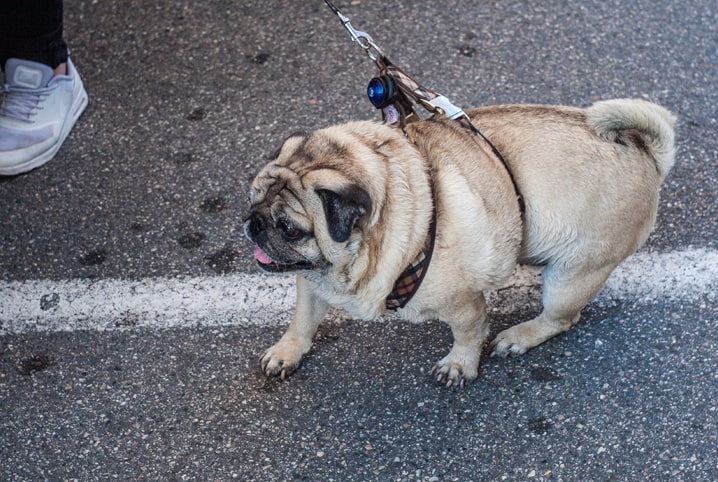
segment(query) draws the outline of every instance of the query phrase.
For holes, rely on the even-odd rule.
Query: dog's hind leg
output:
[[[618,263],[613,263],[597,267],[588,261],[580,265],[567,267],[559,264],[550,264],[544,269],[542,297],[543,301],[543,312],[536,318],[509,328],[499,333],[492,342],[492,355],[506,356],[510,354],[520,354],[567,330],[579,320],[581,311],[603,286],[607,279]]]

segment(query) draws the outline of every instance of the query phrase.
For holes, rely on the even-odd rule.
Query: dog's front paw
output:
[[[289,375],[293,373],[300,365],[303,355],[308,351],[309,347],[300,340],[293,339],[291,340],[281,340],[262,354],[259,359],[262,371],[268,376],[278,376],[283,380]]]
[[[447,387],[457,385],[463,388],[478,376],[478,369],[480,358],[480,351],[474,348],[458,348],[455,346],[448,355],[436,363],[430,372],[438,382],[443,383],[445,382]]]

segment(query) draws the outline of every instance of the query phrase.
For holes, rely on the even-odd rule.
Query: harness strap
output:
[[[425,87],[392,63],[386,56],[381,56],[376,60],[382,74],[389,74],[397,80],[397,84],[402,93],[429,111],[434,113],[439,112],[449,119],[454,120],[477,136],[477,142],[482,143],[500,160],[509,176],[515,192],[521,215],[525,214],[525,204],[511,169],[504,157],[491,141],[474,125],[466,113],[460,108],[451,103],[447,98]],[[409,122],[419,118],[415,114],[410,118],[402,119],[401,127],[403,128],[405,120]],[[412,111],[411,104],[408,110]],[[406,110],[406,106],[401,106]]]
[[[385,305],[388,310],[395,310],[406,306],[418,290],[428,269],[432,256],[436,237],[437,221],[437,201],[433,179],[429,173],[429,182],[431,190],[433,207],[429,230],[424,246],[417,256],[401,274],[395,283],[392,291],[386,299]],[[525,214],[525,205],[509,165],[493,143],[480,132],[465,114],[455,121],[475,135],[475,141],[489,148],[494,155],[501,161],[509,176],[516,194],[521,216]]]
[[[434,185],[431,176],[429,176],[429,181],[431,189],[433,207],[429,230],[424,246],[417,256],[401,274],[395,283],[392,291],[386,299],[385,305],[388,310],[394,310],[405,307],[418,290],[427,272],[432,257],[436,236],[437,214],[437,209]]]
[[[475,140],[483,142],[501,162],[509,176],[515,192],[521,216],[525,215],[525,205],[522,194],[520,192],[512,171],[504,157],[491,141],[472,123],[468,116],[465,116],[457,119],[457,121],[461,126],[469,130],[477,136]]]

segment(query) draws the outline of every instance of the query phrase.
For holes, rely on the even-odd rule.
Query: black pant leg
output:
[[[7,58],[17,58],[36,61],[46,64],[54,68],[60,64],[67,61],[68,52],[67,45],[63,38],[63,0],[0,0],[0,66],[4,67]]]

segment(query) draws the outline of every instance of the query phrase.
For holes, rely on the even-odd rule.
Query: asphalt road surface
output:
[[[659,102],[679,115],[677,164],[664,184],[656,229],[641,252],[625,262],[574,329],[517,358],[484,360],[481,377],[463,391],[434,383],[428,369],[449,350],[449,328],[437,322],[417,325],[390,319],[364,323],[335,311],[319,330],[314,348],[296,374],[286,381],[268,380],[258,371],[257,356],[280,336],[292,310],[292,279],[259,274],[240,229],[249,180],[288,134],[352,119],[378,118],[363,92],[375,69],[321,1],[66,1],[66,36],[90,97],[90,105],[55,160],[24,176],[0,179],[0,480],[492,481],[505,480],[603,481],[607,480],[718,481],[718,328],[718,225],[714,211],[718,200],[718,3],[704,0],[414,2],[346,1],[337,3],[357,28],[368,31],[395,62],[460,106],[523,102],[587,105],[602,98],[639,97]],[[494,331],[535,315],[540,308],[539,277],[522,270],[508,287],[490,296]]]

